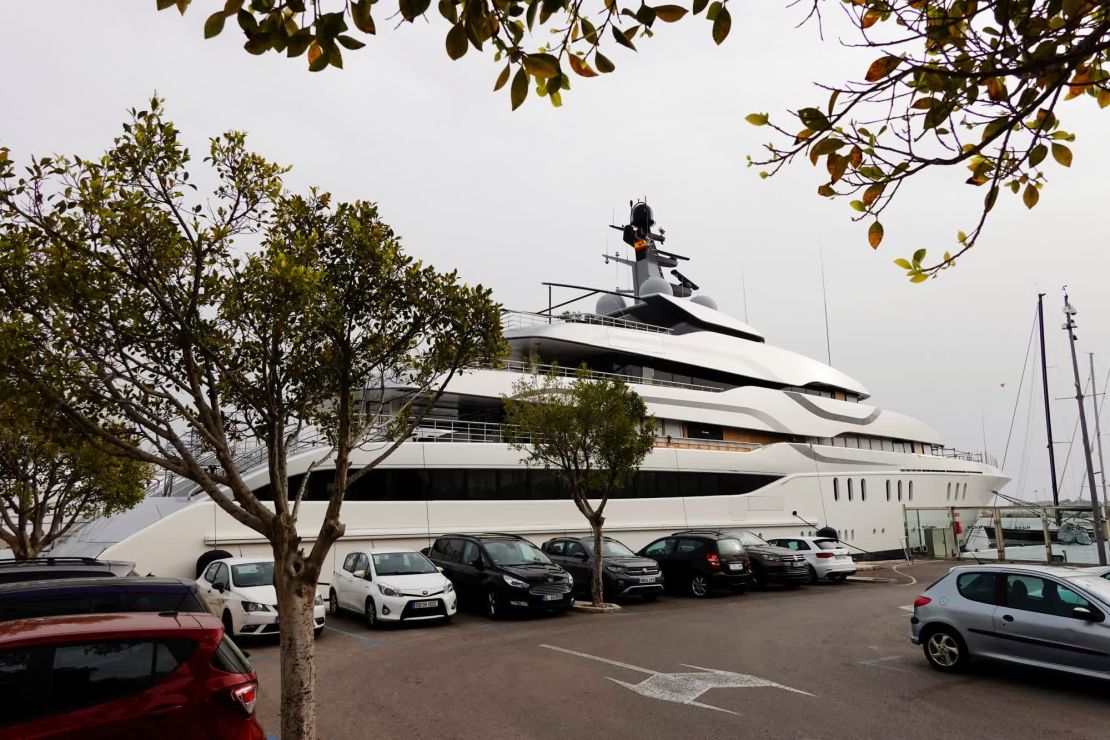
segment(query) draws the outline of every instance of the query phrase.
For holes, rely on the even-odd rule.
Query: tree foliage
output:
[[[869,221],[868,242],[877,249],[885,236],[879,218],[895,200],[907,180],[931,168],[963,164],[968,170],[967,184],[981,190],[982,205],[976,222],[966,231],[958,231],[953,248],[930,258],[925,247],[895,261],[913,282],[922,282],[949,266],[975,244],[1000,193],[1018,194],[1027,208],[1036,206],[1051,169],[1072,166],[1074,134],[1061,127],[1061,103],[1074,99],[1089,101],[1103,108],[1110,104],[1110,5],[1086,0],[849,0],[842,5],[860,34],[858,45],[877,53],[858,81],[822,85],[829,99],[800,108],[779,120],[757,112],[747,117],[749,124],[774,128],[781,138],[767,145],[768,156],[750,162],[770,176],[800,155],[824,164],[819,196],[848,199],[856,220]]]
[[[648,416],[644,400],[619,378],[591,379],[584,369],[571,382],[554,368],[548,374],[526,377],[514,385],[514,397],[505,399],[505,421],[512,431],[511,444],[525,453],[526,465],[554,469],[563,481],[576,506],[590,524],[594,536],[595,570],[592,587],[592,598],[595,605],[603,604],[601,542],[605,508],[611,494],[629,482],[655,444],[654,419]]]
[[[586,78],[615,71],[615,64],[605,53],[615,44],[635,52],[637,41],[652,36],[657,23],[676,23],[688,14],[687,7],[663,3],[651,7],[641,0],[639,6],[617,0],[605,0],[590,7],[582,0],[440,0],[433,12],[430,0],[398,0],[397,6],[382,7],[374,0],[227,0],[223,8],[208,16],[203,28],[206,39],[221,34],[232,21],[246,37],[244,47],[250,54],[283,53],[289,57],[306,56],[310,72],[343,67],[342,49],[355,50],[365,46],[365,40],[377,33],[379,21],[396,27],[438,14],[446,23],[445,48],[450,59],[459,59],[471,49],[484,53],[493,52],[494,62],[504,63],[494,83],[495,92],[507,86],[513,110],[524,102],[530,88],[556,106],[562,105],[562,94],[570,88],[572,74]],[[704,14],[710,24],[713,42],[721,44],[732,29],[728,0],[693,0],[690,15]],[[158,9],[176,8],[184,15],[192,0],[156,0]]]
[[[441,273],[405,255],[398,239],[370,202],[336,203],[325,193],[292,194],[282,186],[285,169],[247,150],[244,133],[231,132],[212,139],[207,158],[216,186],[205,194],[191,183],[189,154],[156,98],[145,112],[136,110],[111,148],[101,158],[46,157],[33,160],[19,177],[11,161],[0,161],[0,313],[11,318],[0,330],[0,378],[57,413],[68,428],[98,450],[160,467],[199,486],[223,511],[270,541],[282,624],[282,737],[315,737],[312,609],[319,573],[331,546],[345,531],[339,514],[347,486],[395,450],[460,370],[498,358],[504,350],[498,309],[486,288],[462,284],[455,273]],[[294,453],[314,455],[311,467],[334,464],[334,485],[312,547],[306,553],[298,530],[305,485],[290,490],[287,463]],[[244,481],[246,453],[257,452],[268,468],[271,498],[263,502]],[[370,463],[351,471],[351,453],[372,444]],[[107,418],[135,432],[123,435]]]
[[[9,547],[16,560],[35,557],[69,532],[76,522],[129,510],[143,499],[146,484],[154,477],[151,467],[135,460],[110,456],[85,440],[52,426],[43,410],[21,403],[0,382],[0,541]]]

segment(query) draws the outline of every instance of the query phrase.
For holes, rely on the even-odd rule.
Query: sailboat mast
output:
[[[1043,303],[1044,293],[1038,293],[1038,314],[1043,394],[1047,435],[1047,445],[1050,469],[1053,505],[1059,507],[1059,495],[1056,471],[1049,393],[1047,374]]]
[[[1095,437],[1098,454],[1103,495],[1103,504],[1108,503],[1107,498],[1107,489],[1106,474],[1101,437],[1099,406],[1098,393],[1095,384],[1095,373],[1093,352],[1089,354],[1091,378],[1091,396],[1094,407],[1095,423]]]

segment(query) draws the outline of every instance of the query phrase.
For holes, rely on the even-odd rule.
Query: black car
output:
[[[711,531],[692,530],[673,534],[656,540],[640,550],[639,555],[657,561],[663,573],[665,585],[670,589],[686,591],[696,597],[706,597],[712,590],[729,588],[735,591],[743,591],[753,580],[748,556],[737,538],[727,533]]]
[[[105,576],[122,576],[135,575],[134,563],[122,561],[109,561],[86,557],[54,557],[47,556],[21,560],[0,560],[0,583],[8,583],[37,580],[79,578]]]
[[[514,609],[564,612],[573,602],[573,578],[567,571],[555,564],[537,547],[523,538],[509,534],[448,534],[438,538],[426,554],[451,581],[460,599],[465,603],[482,608],[489,617],[497,618]]]
[[[654,600],[664,590],[664,582],[658,563],[648,558],[638,556],[622,543],[609,537],[602,537],[603,593],[607,596],[625,596],[640,595],[646,600]],[[573,576],[576,590],[583,593],[591,592],[596,561],[594,557],[594,541],[592,537],[574,538],[563,537],[550,540],[543,544],[542,549],[555,563],[561,566]]]
[[[0,621],[61,615],[137,612],[175,612],[208,613],[208,609],[200,599],[195,582],[167,578],[137,577],[97,577],[43,580],[0,584]]]
[[[770,544],[752,532],[744,530],[726,532],[739,540],[750,557],[753,576],[757,584],[763,587],[770,583],[779,583],[791,588],[809,580],[810,574],[808,565],[803,555],[790,549]]]

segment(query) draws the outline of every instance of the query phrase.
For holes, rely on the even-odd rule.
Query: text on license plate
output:
[[[545,601],[553,601],[560,600],[564,597],[560,594],[543,594],[541,598]]]
[[[641,576],[639,579],[639,583],[654,583],[656,580],[656,576],[652,575],[647,576]]]
[[[434,608],[438,606],[438,600],[423,600],[413,602],[413,608],[417,609],[428,608]]]
[[[744,569],[743,563],[729,563],[729,570],[734,571],[740,571]]]
[[[849,555],[837,555],[836,558],[838,560],[845,560],[849,559]]]

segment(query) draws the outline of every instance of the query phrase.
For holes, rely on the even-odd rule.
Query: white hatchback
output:
[[[363,615],[367,626],[374,629],[380,621],[416,621],[440,619],[448,623],[457,612],[457,598],[452,584],[428,558],[419,552],[409,550],[375,549],[351,551],[345,558],[342,567],[334,572],[329,597],[332,614],[344,609]]]
[[[856,572],[857,567],[847,547],[836,539],[817,537],[794,537],[767,540],[772,544],[798,552],[804,556],[809,568],[811,582],[815,583],[820,580],[827,580],[833,583],[841,583],[849,576]]]
[[[273,634],[279,631],[280,617],[277,610],[277,595],[273,585],[274,563],[272,559],[244,557],[219,559],[209,564],[197,580],[198,591],[212,612],[223,621],[225,632],[232,636],[255,634]],[[317,638],[323,632],[325,621],[325,606],[321,594],[316,595],[314,609],[314,628]]]

